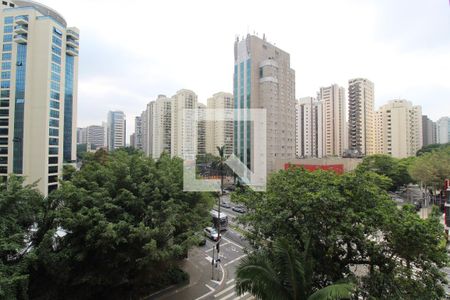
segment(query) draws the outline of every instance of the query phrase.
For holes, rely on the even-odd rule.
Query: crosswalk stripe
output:
[[[234,292],[224,297],[219,299],[220,300],[225,300],[230,298],[234,296],[235,296]]]
[[[216,298],[222,295],[231,290],[236,286],[234,285],[233,285],[229,287],[220,292],[213,296]]]

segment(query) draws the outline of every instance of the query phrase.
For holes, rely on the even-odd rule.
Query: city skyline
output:
[[[79,1],[76,6],[67,1],[46,0],[44,4],[54,8],[79,25],[83,35],[82,57],[80,61],[79,106],[78,126],[82,127],[102,121],[108,110],[124,110],[130,128],[134,128],[134,119],[145,105],[160,94],[170,95],[183,88],[190,89],[198,93],[200,103],[206,103],[207,98],[219,91],[232,92],[233,61],[232,44],[236,37],[257,32],[260,37],[265,33],[268,41],[291,53],[292,68],[296,70],[296,99],[307,96],[313,96],[318,88],[335,83],[345,87],[348,79],[359,77],[368,78],[375,83],[376,92],[375,105],[376,109],[393,98],[406,98],[423,107],[423,113],[435,121],[442,117],[443,107],[450,96],[450,84],[445,81],[445,70],[450,68],[450,60],[447,54],[450,49],[450,42],[440,37],[450,35],[450,27],[448,2],[439,0],[424,1],[371,1],[363,3],[353,1],[292,4],[284,1],[275,7],[249,1],[243,4],[242,11],[248,11],[245,18],[228,22],[218,21],[217,12],[225,16],[233,14],[234,3],[207,5],[170,1],[151,5],[141,1],[131,1],[131,5],[141,8],[131,14],[124,14],[119,1]],[[188,22],[184,22],[182,27],[171,24],[164,19],[170,14],[172,19],[184,16],[185,11],[189,12]],[[327,23],[316,22],[320,18],[327,18]],[[125,24],[142,30],[129,30],[130,26]],[[269,15],[272,22],[266,22]],[[214,64],[207,63],[214,59]]]

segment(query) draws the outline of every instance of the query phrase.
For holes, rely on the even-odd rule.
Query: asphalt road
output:
[[[216,265],[211,264],[213,251],[217,254],[215,248],[216,243],[208,238],[205,246],[197,247],[190,251],[189,256],[184,262],[183,268],[190,274],[190,281],[189,285],[170,289],[154,295],[148,299],[192,300],[211,299],[217,300],[238,299],[255,299],[249,294],[238,296],[235,291],[235,271],[241,260],[247,256],[248,243],[236,232],[229,228],[227,231],[222,232],[222,237],[219,254],[221,262]]]

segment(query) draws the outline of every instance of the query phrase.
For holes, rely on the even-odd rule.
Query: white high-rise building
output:
[[[0,177],[5,177],[9,174],[16,174],[24,177],[26,185],[37,181],[37,188],[45,195],[58,187],[58,181],[62,175],[63,162],[71,163],[76,161],[76,132],[79,30],[68,26],[64,18],[51,8],[33,1],[5,0],[0,3],[0,24],[3,32],[2,45],[0,112]]]
[[[436,122],[437,136],[437,143],[441,144],[445,144],[450,142],[450,117],[442,117]]]
[[[198,103],[197,108],[198,109],[197,114],[197,154],[200,155],[205,155],[206,153],[206,105],[202,103]]]
[[[234,48],[234,104],[236,109],[266,109],[267,124],[266,131],[267,172],[275,171],[275,164],[278,159],[295,159],[295,73],[290,64],[290,54],[263,39],[252,35],[247,35],[246,39],[236,40]],[[245,113],[239,113],[235,115],[234,132],[234,153],[249,169],[254,170],[256,158],[255,153],[256,141],[254,140],[255,132],[254,122],[249,122]]]
[[[370,155],[375,153],[375,129],[374,120],[375,116],[374,101],[374,85],[370,80],[362,78],[350,79],[349,84],[348,97],[349,101],[348,106],[348,129],[349,149],[356,152],[361,155]]]
[[[171,119],[172,99],[167,97],[164,95],[159,95],[155,101],[150,102],[147,106],[147,110],[143,113],[146,117],[143,123],[147,122],[148,125],[144,125],[145,129],[144,138],[143,137],[144,144],[147,149],[146,154],[155,159],[159,158],[163,152],[171,154]]]
[[[116,149],[121,148],[126,146],[126,119],[125,114],[121,111],[109,111],[107,119],[107,138],[108,150],[111,151]]]
[[[411,102],[399,99],[390,101],[376,112],[376,140],[375,149],[377,153],[391,155],[397,158],[403,158],[416,155],[416,152],[423,146],[422,135],[422,111],[420,106],[413,106]]]
[[[215,94],[207,100],[207,108],[208,120],[206,123],[206,152],[215,155],[219,155],[217,147],[225,146],[224,151],[225,158],[229,156],[233,153],[233,121],[229,120],[228,116],[233,116],[232,110],[233,108],[233,95],[229,93],[220,92]]]
[[[130,146],[134,147],[136,149],[143,149],[142,140],[142,120],[141,116],[137,116],[136,118],[135,116],[135,133],[133,142],[132,144],[130,139]]]
[[[422,126],[423,146],[424,146],[437,143],[436,132],[437,128],[436,127],[436,122],[434,122],[425,115],[423,115],[422,118]]]
[[[77,144],[86,144],[87,142],[87,128],[77,128]]]
[[[318,117],[319,126],[321,130],[321,138],[317,142],[322,145],[317,147],[323,151],[318,150],[318,157],[341,156],[343,155],[344,151],[348,146],[345,133],[346,129],[346,104],[345,89],[335,84],[327,87],[322,87],[318,93],[317,99],[320,103],[321,107],[321,113]]]
[[[107,143],[107,132],[105,124],[101,125],[103,126],[97,125],[93,125],[89,126],[86,128],[87,132],[87,139],[88,149],[92,150],[96,150],[102,148],[106,149]]]
[[[322,103],[317,101],[314,97],[305,97],[299,99],[296,105],[296,156],[300,158],[311,157],[320,157],[318,153],[322,153]]]
[[[181,158],[194,159],[194,157],[197,153],[197,136],[198,134],[195,119],[197,118],[196,111],[198,104],[197,96],[193,91],[182,89],[177,92],[172,98],[171,115],[171,155],[180,157]],[[190,109],[192,113],[187,113],[186,115],[185,109]]]

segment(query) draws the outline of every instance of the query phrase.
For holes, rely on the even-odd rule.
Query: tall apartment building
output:
[[[450,117],[442,117],[436,122],[437,128],[437,143],[441,144],[445,144],[450,142]]]
[[[323,150],[318,152],[318,157],[342,156],[345,150],[348,146],[345,131],[346,133],[346,112],[345,89],[335,84],[329,86],[320,88],[317,98],[321,105],[321,114],[318,118],[318,122],[321,122],[321,139],[318,143],[322,143],[321,148]]]
[[[87,132],[87,143],[90,150],[94,150],[107,147],[107,129],[105,124],[101,125],[93,125],[89,126],[86,128]]]
[[[135,127],[134,140],[132,144],[130,140],[130,145],[136,149],[143,149],[142,140],[143,136],[142,135],[142,120],[141,116],[137,116],[136,118],[135,116]]]
[[[76,143],[79,144],[86,144],[87,142],[87,128],[77,128],[77,136]]]
[[[399,99],[390,101],[376,112],[376,152],[378,153],[391,155],[397,158],[403,158],[411,156],[415,156],[417,151],[422,147],[422,111],[420,106],[413,106],[411,102]]]
[[[296,105],[296,156],[300,158],[311,157],[321,157],[322,151],[322,103],[317,101],[314,97],[305,97],[299,99]]]
[[[205,155],[206,153],[206,105],[201,103],[198,103],[197,108],[197,154],[200,155]]]
[[[437,143],[436,134],[436,123],[434,122],[425,115],[423,115],[422,118],[422,134],[423,146],[424,146]]]
[[[207,100],[207,108],[208,120],[206,123],[206,152],[215,155],[219,155],[217,148],[224,146],[224,154],[226,158],[233,153],[233,123],[232,119],[233,115],[232,108],[233,110],[233,95],[229,93],[220,92],[215,94]]]
[[[279,48],[256,36],[248,35],[245,39],[235,41],[234,50],[234,105],[236,109],[249,109],[258,108],[266,109],[267,122],[266,137],[267,171],[271,173],[275,168],[275,160],[280,159],[295,159],[295,72],[290,66],[290,55]],[[249,169],[254,170],[255,153],[254,124],[248,121],[247,116],[243,113],[235,114],[234,132],[234,153]]]
[[[198,134],[195,121],[194,121],[197,117],[195,112],[198,106],[198,101],[197,96],[193,91],[182,89],[177,92],[172,98],[171,115],[171,155],[181,157],[179,158],[194,159],[197,152],[197,136]],[[186,115],[185,109],[190,109],[192,113],[187,113]]]
[[[38,189],[45,195],[58,187],[58,181],[62,175],[63,162],[74,162],[76,158],[76,123],[79,32],[77,28],[69,27],[63,17],[51,8],[32,1],[15,1],[7,0],[0,3],[0,23],[3,33],[2,46],[0,110],[0,178],[12,173],[25,177],[26,184],[36,182]]]
[[[374,104],[374,85],[370,80],[362,78],[357,78],[349,80],[348,99],[348,127],[349,149],[357,152],[362,155],[370,155],[375,153],[375,134],[374,117],[375,113]]]
[[[142,117],[143,129],[143,148],[145,153],[149,156],[155,159],[159,158],[163,152],[171,153],[171,119],[172,99],[167,97],[164,95],[159,95],[156,100],[151,102],[147,106],[147,110],[142,114],[146,117]]]
[[[126,119],[125,114],[121,111],[109,111],[107,118],[107,140],[108,150],[111,151],[116,149],[121,148],[126,146]]]

